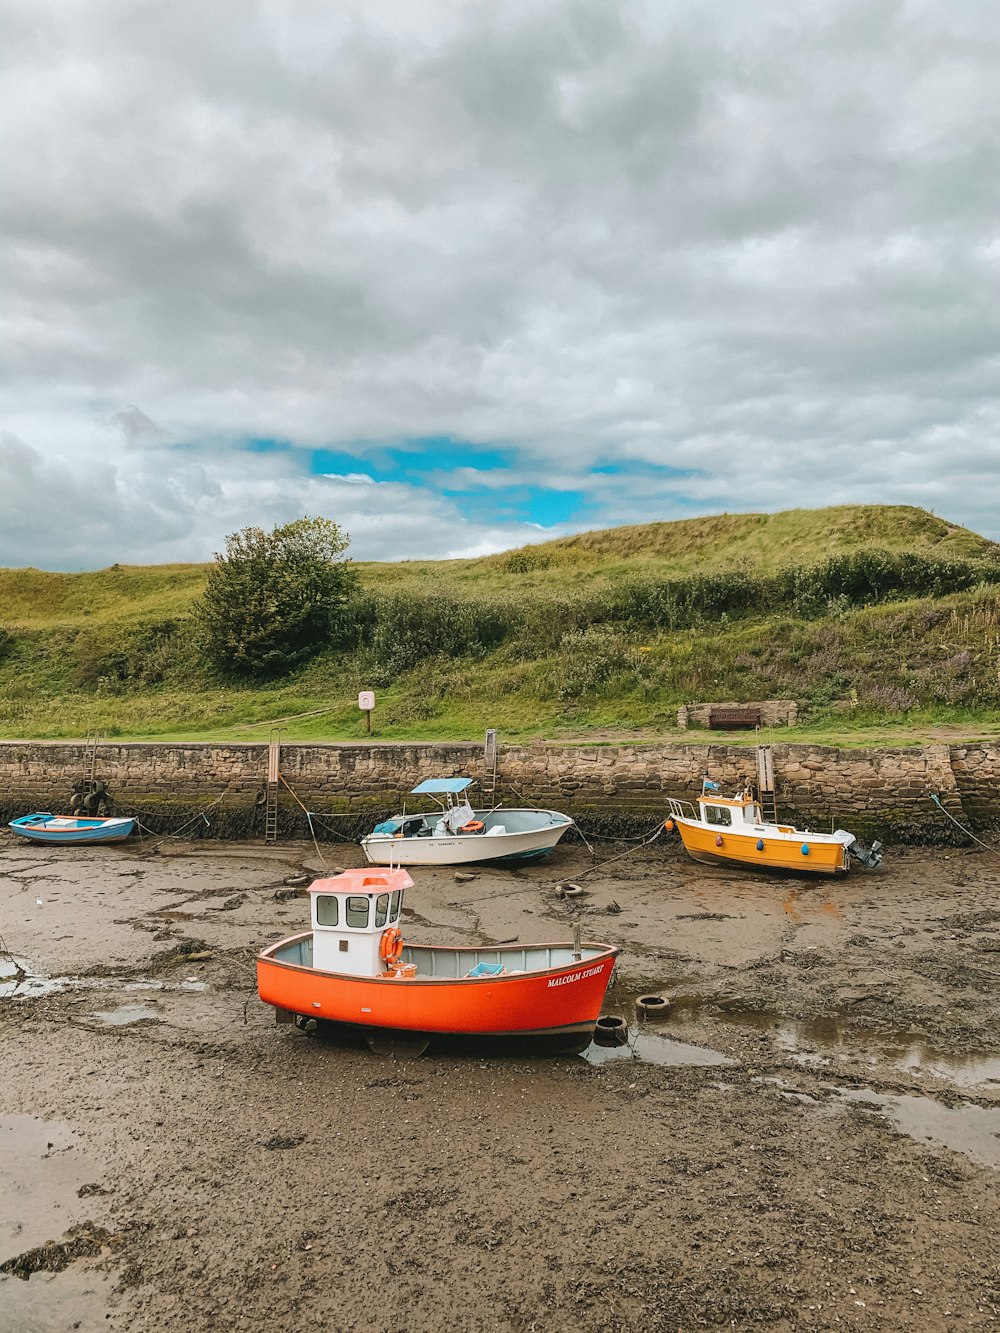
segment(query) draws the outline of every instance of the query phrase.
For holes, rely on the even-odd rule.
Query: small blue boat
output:
[[[73,815],[55,815],[49,812],[36,812],[11,821],[8,826],[16,835],[34,841],[55,844],[100,843],[121,841],[129,837],[135,828],[136,818],[118,817],[80,817]]]

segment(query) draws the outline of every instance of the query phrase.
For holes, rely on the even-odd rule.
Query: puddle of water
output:
[[[621,1060],[633,1060],[665,1066],[722,1066],[736,1064],[733,1060],[712,1049],[677,1041],[666,1037],[646,1032],[636,1033],[633,1027],[630,1031],[628,1044],[620,1046],[604,1046],[593,1043],[582,1053],[582,1058],[592,1065],[601,1065]]]
[[[159,1021],[159,1015],[155,1009],[147,1005],[122,1005],[113,1010],[93,1012],[90,1016],[109,1026],[125,1026],[147,1020]]]
[[[56,1274],[34,1273],[27,1282],[0,1274],[0,1309],[3,1328],[25,1333],[94,1333],[108,1327],[106,1317],[110,1307],[112,1280],[94,1271],[75,1271],[71,1269]]]
[[[765,1033],[797,1063],[810,1067],[829,1067],[834,1061],[852,1059],[874,1068],[892,1068],[920,1077],[934,1077],[968,1088],[992,1084],[1000,1085],[1000,1057],[979,1053],[955,1053],[942,1051],[916,1034],[899,1032],[884,1033],[867,1030],[834,1017],[800,1020],[781,1018],[772,1013],[731,1010],[710,1016],[713,1021]],[[694,1019],[703,1001],[697,995],[672,996],[670,1022],[682,1024]]]
[[[873,1067],[886,1066],[920,1076],[938,1077],[961,1086],[971,1087],[1000,1081],[1000,1057],[977,1054],[959,1054],[940,1051],[914,1034],[867,1032],[831,1018],[799,1021],[775,1018],[769,1015],[726,1015],[725,1021],[770,1033],[780,1048],[790,1053],[798,1064],[818,1066],[829,1065],[831,1057],[856,1059]]]
[[[32,983],[42,982],[29,959],[11,954],[0,955],[0,998],[7,998],[15,994],[27,993],[26,987]]]
[[[210,989],[210,983],[191,978],[175,983],[143,978],[126,980],[105,976],[83,977],[65,976],[51,977],[46,975],[28,958],[6,954],[0,957],[0,1000],[11,998],[16,999],[37,998],[69,991],[84,991],[89,990],[134,992],[139,991],[162,991],[203,992]]]
[[[931,1098],[901,1095],[879,1095],[868,1089],[836,1089],[837,1097],[843,1101],[870,1105],[891,1120],[904,1133],[918,1142],[936,1144],[958,1151],[977,1163],[995,1168],[1000,1167],[1000,1108],[984,1108],[969,1104],[953,1107],[945,1106]]]
[[[67,1228],[85,1216],[86,1203],[77,1198],[76,1191],[81,1185],[95,1180],[99,1172],[80,1149],[78,1137],[64,1123],[44,1120],[26,1114],[12,1114],[0,1116],[0,1215],[0,1257],[6,1259],[62,1235]]]

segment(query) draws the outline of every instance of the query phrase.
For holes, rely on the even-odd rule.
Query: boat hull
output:
[[[540,858],[550,854],[563,836],[573,824],[572,820],[555,812],[538,812],[551,817],[548,822],[537,828],[494,834],[395,837],[385,834],[370,834],[360,842],[369,862],[373,864],[411,866],[415,865],[438,866],[487,863]]]
[[[740,834],[728,830],[706,829],[692,821],[674,817],[685,849],[693,859],[703,864],[734,865],[755,869],[789,871],[801,875],[833,875],[847,873],[850,863],[845,845],[829,836],[800,832],[784,837],[766,833]],[[803,854],[802,846],[808,846],[808,854]]]
[[[62,845],[74,845],[84,843],[107,843],[123,841],[133,833],[136,823],[135,818],[90,818],[71,816],[53,816],[45,812],[26,816],[10,822],[8,826],[15,835],[34,842]]]
[[[583,1036],[592,1031],[600,1012],[618,950],[608,946],[586,946],[590,956],[543,970],[485,978],[420,976],[404,979],[385,977],[351,977],[281,960],[273,956],[311,938],[309,934],[292,937],[264,951],[257,960],[258,993],[263,1001],[293,1014],[359,1028],[428,1035],[449,1035],[506,1038]],[[435,954],[433,947],[404,949],[404,960]],[[457,953],[467,953],[472,961],[482,950],[441,949],[450,958]],[[502,949],[489,951],[503,959]],[[541,949],[565,946],[536,946]]]

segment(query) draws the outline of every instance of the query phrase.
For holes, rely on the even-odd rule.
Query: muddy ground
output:
[[[19,961],[0,961],[0,1333],[240,1330],[439,1330],[948,1329],[993,1327],[1000,1319],[1000,1000],[1000,856],[977,852],[896,852],[881,871],[821,882],[752,876],[694,865],[675,847],[633,853],[596,871],[579,844],[541,868],[480,872],[460,884],[450,871],[417,871],[404,925],[413,942],[568,940],[577,915],[587,937],[624,948],[606,1010],[634,1017],[634,995],[655,990],[674,1000],[668,1020],[632,1029],[633,1046],[568,1059],[445,1048],[412,1060],[376,1056],[356,1042],[310,1037],[276,1023],[254,994],[253,956],[261,944],[305,926],[306,900],[286,879],[321,867],[312,846],[161,845],[95,849],[52,849],[0,842],[0,945]],[[323,847],[328,866],[360,864],[358,847]],[[555,896],[557,877],[586,887],[575,903]]]

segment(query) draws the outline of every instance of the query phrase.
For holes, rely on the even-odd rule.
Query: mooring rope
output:
[[[661,822],[653,833],[637,846],[629,848],[615,856],[586,868],[578,874],[578,878],[591,873],[634,853],[651,844],[663,834],[665,828]]]
[[[207,812],[215,808],[227,796],[227,791],[223,791],[218,798],[202,811],[200,811],[188,818],[186,822],[173,832],[157,835],[157,833],[137,819],[137,828],[153,837],[158,837],[158,841],[146,850],[154,850],[169,838],[180,838],[184,830],[201,819],[206,827],[210,827],[210,821],[207,816]]]
[[[356,840],[352,838],[347,837],[337,829],[332,827],[324,822],[317,812],[307,812],[319,827],[332,834],[340,841],[356,846]],[[357,814],[350,812],[342,814],[328,814],[324,818],[343,818],[358,819]]]
[[[592,845],[574,819],[571,826],[578,834],[593,858],[597,855]]]
[[[281,773],[278,778],[286,788],[303,811],[306,816],[311,836],[317,856],[324,870],[328,871],[329,867],[320,849],[313,824],[313,815],[302,802],[294,790]]]
[[[1000,849],[990,845],[978,838],[968,829],[959,822],[943,805],[937,793],[930,793],[930,798],[947,817],[964,833],[975,842],[989,852],[997,853]]]

